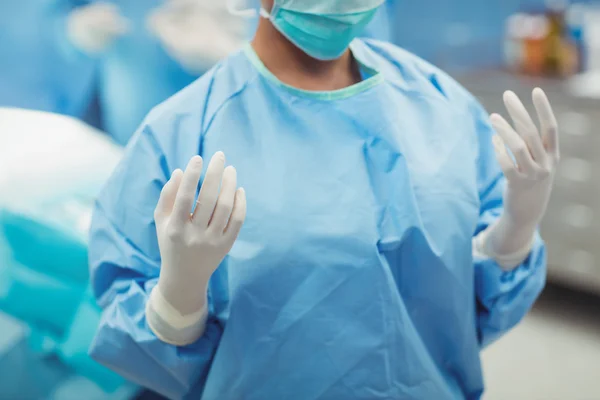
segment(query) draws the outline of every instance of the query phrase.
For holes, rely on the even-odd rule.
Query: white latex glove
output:
[[[150,13],[147,19],[147,26],[150,31],[159,41],[169,55],[191,74],[198,75],[205,72],[222,59],[242,47],[245,40],[245,22],[229,14],[224,1],[206,0],[172,0]]]
[[[541,128],[540,131],[515,93],[508,91],[504,94],[504,102],[514,124],[514,128],[501,116],[497,114],[491,115],[491,122],[498,135],[494,137],[494,144],[498,161],[508,181],[504,197],[504,211],[498,222],[481,235],[483,253],[496,259],[504,268],[511,269],[522,263],[531,250],[536,230],[546,211],[553,186],[556,168],[559,162],[559,143],[557,122],[549,101],[544,92],[539,88],[534,90],[532,95]],[[514,160],[508,151],[514,156]]]
[[[120,14],[117,6],[110,3],[99,2],[77,8],[69,14],[67,21],[67,34],[72,43],[83,52],[96,55],[105,51],[120,37],[126,34],[129,29],[129,21]]]
[[[155,213],[156,228],[162,263],[158,284],[152,291],[146,311],[149,326],[158,337],[165,342],[180,346],[192,343],[203,334],[208,313],[206,304],[208,281],[232,247],[237,238],[244,221],[246,212],[246,201],[244,189],[236,189],[237,184],[236,171],[232,166],[224,168],[225,158],[222,152],[217,152],[211,160],[192,216],[190,212],[194,205],[194,200],[202,170],[203,161],[200,156],[193,157],[184,173],[180,170],[176,170],[162,191]]]

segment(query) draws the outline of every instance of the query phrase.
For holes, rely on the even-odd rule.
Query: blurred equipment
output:
[[[5,314],[0,312],[0,362],[0,399],[43,399],[64,379],[69,375],[68,369],[54,358],[35,352],[30,344],[31,336],[29,328],[23,323]]]
[[[2,397],[2,393],[10,389],[9,384],[0,379],[0,398],[53,399],[129,399],[138,390],[116,374],[95,363],[87,354],[95,328],[99,323],[101,312],[89,293],[89,276],[87,262],[87,235],[94,198],[121,158],[122,149],[100,132],[68,117],[48,113],[0,108],[0,310],[20,320],[6,326],[21,325],[20,343],[8,346],[12,356],[20,358],[11,363],[0,364],[0,377],[10,369],[19,385],[39,392],[23,397]],[[39,371],[32,375],[23,374],[30,369]],[[52,382],[43,387],[38,386],[47,381]],[[56,376],[57,371],[65,371],[62,375]]]
[[[582,6],[569,6],[563,1],[547,1],[545,13],[516,13],[507,20],[505,36],[505,58],[507,66],[514,72],[540,76],[567,77],[581,71],[583,67],[584,39],[584,28],[582,24]]]
[[[584,22],[584,45],[586,57],[585,62],[586,70],[591,71],[600,71],[600,6],[596,5],[594,6],[588,6],[584,7],[585,13],[583,18]]]
[[[126,400],[134,398],[138,391],[134,385],[126,384],[110,392],[105,391],[92,381],[77,374],[52,354],[35,350],[32,345],[35,336],[26,324],[0,312],[0,366],[0,399],[35,400]]]
[[[0,108],[0,205],[18,208],[37,209],[38,213],[48,215],[46,210],[37,208],[40,202],[49,202],[67,198],[83,198],[92,201],[105,181],[121,158],[122,149],[107,139],[103,133],[72,118],[54,114],[10,108]]]
[[[588,7],[580,4],[574,4],[567,9],[566,16],[566,22],[569,36],[573,41],[578,53],[578,63],[580,72],[588,69],[587,61],[588,51],[586,41],[589,37],[589,31],[586,27],[585,21],[588,14]]]

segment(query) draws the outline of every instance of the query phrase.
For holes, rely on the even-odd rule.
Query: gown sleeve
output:
[[[68,37],[67,28],[67,22],[70,14],[78,8],[88,5],[93,1],[90,0],[50,0],[45,7],[45,13],[51,22],[53,31],[53,39],[58,50],[65,56],[71,59],[76,60],[87,59],[91,57],[77,49]]]
[[[505,272],[495,260],[475,255],[474,259],[475,287],[477,306],[477,323],[479,336],[482,347],[489,345],[520,322],[531,308],[545,286],[546,274],[546,256],[545,245],[537,232],[532,249],[527,258],[517,268]],[[477,125],[476,130],[479,143],[478,178],[478,190],[481,207],[479,219],[475,236],[499,219],[503,209],[503,198],[506,182],[495,156],[492,141],[493,129],[489,122],[487,114],[479,104],[474,104],[473,108]]]
[[[126,150],[124,158],[103,190],[96,203],[90,235],[89,257],[94,294],[103,310],[102,318],[90,352],[94,359],[132,381],[173,399],[182,398],[201,391],[222,333],[222,325],[210,315],[205,333],[197,342],[185,347],[176,347],[160,341],[149,328],[144,312],[150,292],[157,282],[160,268],[160,260],[153,214],[162,188],[167,181],[171,171],[181,166],[173,164],[173,159],[183,159],[198,153],[189,143],[177,142],[180,128],[184,123],[181,114],[174,113],[172,120],[161,117],[152,123],[152,113],[136,133]],[[173,150],[164,150],[170,146]],[[209,310],[211,302],[209,294]]]

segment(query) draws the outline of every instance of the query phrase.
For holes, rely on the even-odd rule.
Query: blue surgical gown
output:
[[[393,45],[380,42],[355,40],[351,48],[367,79],[350,88],[334,92],[305,92],[281,84],[267,71],[251,48],[229,57],[197,81],[152,111],[138,130],[124,158],[98,199],[91,231],[90,254],[94,291],[105,312],[90,353],[95,359],[136,382],[173,398],[220,400],[413,399],[479,399],[483,390],[479,351],[519,322],[545,285],[545,247],[538,236],[529,257],[512,272],[505,272],[491,259],[473,258],[472,237],[495,221],[501,212],[505,181],[494,156],[487,114],[465,90],[437,69]],[[208,158],[221,149],[238,171],[240,185],[247,191],[248,213],[240,237],[209,283],[210,316],[204,336],[189,346],[175,347],[159,341],[149,328],[143,312],[150,292],[157,282],[161,263],[153,216],[161,189],[175,168],[184,168],[191,157],[198,154]]]
[[[17,107],[71,115],[81,117],[86,111],[93,88],[94,74],[94,63],[89,60],[69,58],[61,51],[55,29],[57,22],[66,17],[65,5],[73,6],[78,0],[21,0],[17,1],[4,0],[0,2],[0,107]]]
[[[99,72],[98,91],[104,129],[119,143],[126,144],[146,115],[151,109],[189,84],[198,77],[189,74],[177,62],[167,55],[159,41],[148,31],[145,20],[152,10],[164,4],[164,0],[114,0],[122,15],[131,22],[130,31],[118,40],[97,60]],[[64,35],[63,49],[72,54],[78,54]],[[61,29],[65,29],[64,24]]]

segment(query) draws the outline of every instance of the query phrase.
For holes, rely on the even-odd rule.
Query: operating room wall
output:
[[[542,11],[548,0],[493,0],[489,1],[475,0],[423,0],[419,1],[391,0],[392,18],[392,42],[415,53],[433,63],[447,69],[473,69],[498,66],[503,62],[502,44],[505,22],[508,16],[518,11]],[[570,3],[600,4],[599,0],[589,1],[571,1]]]

